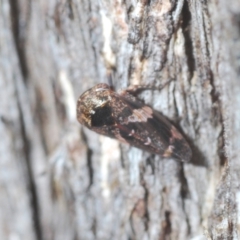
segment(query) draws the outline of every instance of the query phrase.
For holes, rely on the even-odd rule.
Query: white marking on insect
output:
[[[143,144],[146,145],[150,145],[151,144],[151,140],[148,136],[147,139],[147,141]]]
[[[164,152],[163,156],[166,157],[170,157],[172,154],[174,150],[174,146],[173,145],[169,145],[168,147]]]
[[[97,92],[101,91],[105,90],[108,90],[108,88],[104,87],[100,87],[94,90]]]
[[[129,135],[127,136],[131,136],[134,135],[135,131],[135,130],[132,129]]]
[[[152,114],[153,112],[151,108],[147,106],[143,106],[145,107],[139,109],[135,109],[133,110],[133,114],[128,117],[129,122],[147,122],[148,118],[152,118]]]

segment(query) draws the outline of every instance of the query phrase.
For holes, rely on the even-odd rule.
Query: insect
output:
[[[90,129],[98,133],[109,137],[118,139],[121,142],[126,143],[146,151],[166,157],[172,157],[184,161],[190,161],[192,154],[191,149],[185,139],[173,125],[164,117],[160,113],[148,106],[144,104],[134,96],[128,90],[118,93],[112,90],[108,84],[100,83],[83,93],[79,98],[77,104],[77,118],[80,123]]]

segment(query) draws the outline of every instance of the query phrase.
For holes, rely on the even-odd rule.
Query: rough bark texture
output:
[[[105,239],[239,239],[240,219],[240,163],[239,159],[240,139],[240,70],[239,56],[240,50],[240,4],[238,0],[201,1],[187,0],[131,0],[127,1],[109,0],[0,0],[0,170],[0,239],[57,239]],[[183,164],[173,159],[164,159],[125,145],[120,145],[117,141],[99,136],[77,124],[75,109],[78,96],[96,83],[106,82],[110,71],[113,76],[113,83],[117,91],[133,84],[152,84],[156,87],[170,79],[174,80],[161,91],[145,91],[139,97],[169,118],[186,137],[193,151],[193,160],[189,163]]]

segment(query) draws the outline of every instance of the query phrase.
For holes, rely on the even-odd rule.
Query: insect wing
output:
[[[128,109],[123,112],[128,112],[133,114],[124,117],[124,121],[118,124],[119,133],[121,138],[122,138],[131,145],[150,152],[161,155],[165,157],[174,157],[179,159],[183,161],[189,161],[192,155],[191,150],[187,142],[174,126],[165,118],[161,114],[137,100],[126,95],[127,96],[120,96],[121,101],[123,101]]]

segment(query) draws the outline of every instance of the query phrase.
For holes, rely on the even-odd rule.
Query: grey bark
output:
[[[236,0],[203,1],[183,0],[145,1],[67,0],[63,1],[1,0],[0,29],[0,185],[0,239],[85,239],[239,239],[240,213],[239,181],[240,117],[240,92],[239,73],[240,33],[239,26],[240,2]],[[76,102],[79,95],[96,83],[107,82],[107,76],[112,73],[114,87],[119,90],[133,84],[151,84],[157,87],[170,79],[174,80],[161,91],[145,91],[138,97],[166,116],[184,135],[190,144],[193,151],[192,162],[183,164],[173,159],[164,159],[98,135],[80,126],[76,119]]]

